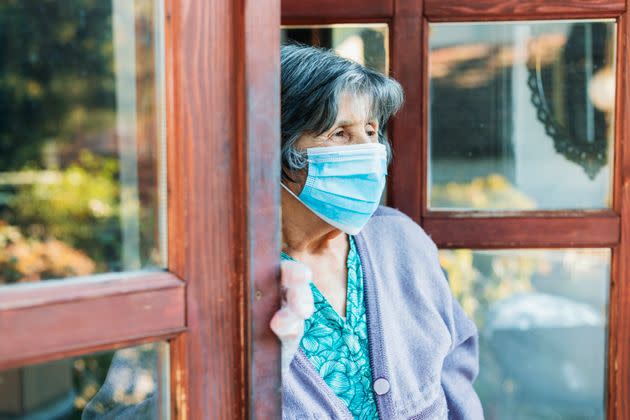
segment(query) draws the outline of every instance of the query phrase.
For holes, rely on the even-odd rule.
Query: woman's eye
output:
[[[336,132],[332,135],[335,137],[345,137],[345,131],[341,130],[341,131]]]

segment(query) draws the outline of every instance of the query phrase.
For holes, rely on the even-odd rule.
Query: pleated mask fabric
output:
[[[303,191],[297,196],[284,186],[294,196],[318,216],[331,225],[351,235],[357,234],[365,225],[378,207],[385,184],[387,172],[387,154],[385,146],[379,143],[307,148],[308,174]]]

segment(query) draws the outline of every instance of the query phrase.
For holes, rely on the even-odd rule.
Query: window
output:
[[[271,121],[279,120],[279,105],[268,102],[277,93],[279,5],[197,1],[145,0],[100,2],[75,0],[66,2],[3,2],[0,6],[0,42],[3,58],[0,68],[0,286],[0,417],[101,418],[103,413],[148,418],[223,418],[227,413],[248,416],[250,410],[265,418],[273,418],[256,404],[248,405],[243,388],[264,383],[273,387],[280,351],[262,316],[278,305],[276,226],[278,178],[254,178],[273,163],[279,135]],[[269,411],[279,407],[279,397],[266,403]],[[253,369],[250,381],[249,361],[268,370]],[[256,110],[252,103],[265,101],[264,111]]]
[[[611,207],[615,100],[615,72],[616,26],[614,21],[561,20],[545,22],[431,23],[429,39],[429,125],[427,202],[430,210],[534,210],[603,209]]]

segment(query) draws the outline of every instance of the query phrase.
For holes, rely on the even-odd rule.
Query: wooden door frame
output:
[[[277,0],[218,1],[192,0],[166,0],[167,97],[169,198],[169,269],[186,283],[186,332],[172,342],[172,395],[173,417],[178,419],[221,418],[280,418],[280,395],[279,344],[268,326],[273,311],[279,307],[278,269],[279,253],[279,141],[280,137],[279,72],[279,44],[280,6]]]
[[[405,88],[406,102],[398,116],[392,120],[392,142],[394,154],[388,191],[388,204],[400,209],[423,226],[440,248],[466,247],[486,249],[536,247],[564,248],[577,247],[603,247],[612,249],[606,401],[607,418],[630,418],[630,87],[630,28],[627,0],[523,0],[508,2],[500,0],[360,0],[344,2],[341,8],[335,0],[282,0],[282,24],[308,24],[382,22],[390,24],[391,73]],[[423,128],[427,126],[428,58],[428,27],[431,22],[575,19],[581,18],[615,18],[618,27],[615,159],[612,209],[594,212],[571,211],[565,212],[540,211],[493,214],[481,212],[436,212],[428,210],[425,184],[428,135]]]

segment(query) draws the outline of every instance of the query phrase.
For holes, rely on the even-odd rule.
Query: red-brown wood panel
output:
[[[189,386],[188,385],[189,378],[187,360],[188,348],[187,350],[188,333],[182,333],[173,338],[169,343],[170,357],[170,391],[171,413],[171,418],[175,420],[184,420],[189,418],[188,397]]]
[[[176,111],[177,107],[176,83],[179,79],[179,70],[175,61],[176,56],[175,50],[179,41],[177,37],[181,30],[180,20],[172,17],[177,4],[176,0],[165,0],[165,52],[165,90],[166,112],[167,148],[166,158],[167,164],[168,218],[168,225],[167,229],[169,241],[168,252],[168,268],[171,272],[184,274],[186,261],[186,224],[187,210],[186,205],[185,184],[182,178],[185,174],[184,170],[185,164],[182,160],[184,153],[184,143],[179,141],[178,130],[180,123],[177,119]],[[172,418],[178,420],[185,420],[190,418],[189,402],[188,397],[189,393],[188,334],[180,334],[170,342],[171,414]],[[188,311],[187,303],[184,312]]]
[[[536,217],[532,216],[504,217],[468,217],[438,216],[424,217],[423,222],[423,228],[429,234],[439,247],[450,248],[515,248],[538,247],[610,247],[619,244],[619,218],[614,212],[606,212],[605,214],[592,216],[565,216],[553,215]]]
[[[618,38],[617,101],[616,130],[614,208],[621,216],[620,244],[613,249],[613,256],[610,293],[608,383],[607,418],[615,419],[630,418],[630,221],[630,107],[630,68],[627,55],[630,51],[630,28],[628,24],[628,16],[626,12],[618,21]]]
[[[358,19],[382,19],[392,17],[394,10],[394,0],[347,0],[343,1],[335,0],[282,0],[282,22],[297,19],[305,19],[316,20],[319,24],[322,19],[330,19],[341,20],[348,18],[355,20]]]
[[[630,419],[630,217],[623,217],[622,221],[621,244],[613,250],[612,282],[610,292],[610,301],[611,305],[610,316],[609,341],[608,382],[607,418],[613,419]],[[625,212],[630,212],[630,182],[627,180],[622,190],[621,206]]]
[[[278,2],[169,0],[167,4],[167,57],[169,197],[169,269],[186,281],[187,332],[172,343],[173,415],[177,418],[247,418],[255,411],[262,418],[275,418],[279,413],[279,346],[267,325],[272,311],[278,307],[279,204],[279,41],[280,7]]]
[[[249,367],[248,382],[249,417],[260,419],[281,418],[281,405],[280,350],[279,341],[269,327],[270,319],[280,305],[279,273],[280,235],[279,221],[280,207],[280,31],[280,0],[264,1],[252,0],[245,2],[241,13],[244,36],[241,40],[242,46],[240,60],[243,77],[239,94],[240,138],[242,160],[236,178],[246,180],[246,189],[241,201],[245,206],[246,230],[240,240],[246,247],[243,257],[246,286],[244,300],[246,316],[243,330],[244,340],[248,347],[245,352],[245,364]]]
[[[240,418],[245,416],[244,379],[246,369],[243,358],[243,316],[244,279],[238,253],[242,252],[240,210],[233,207],[237,197],[237,143],[235,110],[236,100],[236,2],[225,1],[182,0],[167,3],[167,55],[168,124],[169,250],[169,269],[186,282],[186,320],[188,333],[176,342],[173,373],[185,371],[187,383],[175,391],[186,398],[175,400],[186,404],[174,410],[181,418]]]
[[[600,17],[615,17],[626,11],[626,0],[477,0],[473,1],[467,0],[425,0],[425,15],[432,21],[465,21],[543,19],[595,18]]]
[[[82,353],[88,349],[118,347],[123,343],[143,341],[157,337],[170,336],[185,329],[184,310],[184,284],[172,274],[158,272],[131,276],[97,276],[94,280],[78,281],[57,281],[18,288],[8,288],[0,290],[0,331],[5,339],[0,349],[0,369]]]
[[[184,143],[179,141],[178,128],[181,122],[177,120],[176,115],[177,97],[175,89],[180,76],[175,61],[175,50],[178,40],[176,36],[181,30],[179,20],[173,18],[175,0],[165,0],[165,68],[166,110],[167,144],[168,236],[169,240],[168,255],[168,267],[170,271],[177,273],[185,273],[186,263],[186,227],[187,215],[185,183],[182,178],[185,174],[185,163],[181,160],[184,153]],[[189,395],[190,389],[189,366],[189,334],[184,333],[177,336],[170,343],[171,413],[172,419],[183,420],[190,418],[190,410]],[[185,308],[188,313],[188,301]]]
[[[390,205],[401,210],[417,222],[421,222],[421,198],[424,185],[422,181],[425,167],[425,161],[422,153],[421,138],[423,127],[422,115],[426,112],[423,98],[425,94],[422,69],[425,50],[423,46],[426,34],[422,16],[422,0],[398,0],[390,29],[391,35],[391,75],[402,84],[405,95],[405,102],[401,110],[391,123],[391,140],[394,152],[388,183],[388,200]]]

